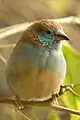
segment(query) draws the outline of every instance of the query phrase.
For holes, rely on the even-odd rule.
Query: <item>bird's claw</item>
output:
[[[15,100],[16,106],[17,106],[19,110],[24,109],[24,106],[22,104],[20,99],[18,95],[15,96]]]
[[[62,85],[61,84],[60,89],[58,93],[57,95],[56,93],[56,97],[58,97],[65,93],[65,92],[69,91],[74,95],[79,97],[77,93],[73,90],[74,86],[73,84],[70,84],[66,85]]]

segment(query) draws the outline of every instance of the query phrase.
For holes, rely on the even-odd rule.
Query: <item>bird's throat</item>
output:
[[[54,71],[60,68],[60,64],[59,66],[60,62],[59,58],[60,59],[61,59],[61,55],[62,56],[60,51],[54,50],[56,49],[50,50],[46,48],[41,48],[37,46],[36,47],[32,45],[28,44],[24,44],[18,47],[20,47],[19,50],[19,51],[16,55],[15,53],[16,57],[15,57],[17,60],[18,61],[25,64],[27,66],[31,67],[35,67],[36,68],[37,67],[43,69],[48,69]]]

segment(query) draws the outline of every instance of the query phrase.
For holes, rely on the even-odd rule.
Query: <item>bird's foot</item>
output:
[[[52,95],[50,99],[47,100],[51,102],[50,103],[58,105],[58,103],[57,98],[66,92],[69,91],[76,95],[76,94],[73,90],[73,84],[70,84],[66,85],[62,85],[61,84],[60,89],[58,93],[52,93]]]
[[[74,87],[73,84],[70,84],[66,85],[62,85],[61,84],[60,89],[58,93],[52,93],[51,97],[44,101],[46,102],[50,102],[50,103],[58,105],[58,103],[57,98],[63,94],[68,91],[72,92],[73,94],[79,96],[74,92],[73,87]]]
[[[69,84],[67,85],[61,85],[60,88],[59,95],[61,95],[68,91],[71,91],[73,88],[73,84]]]
[[[62,85],[61,84],[60,89],[58,93],[57,95],[56,93],[56,97],[58,97],[65,93],[65,92],[70,91],[73,95],[78,96],[76,92],[75,94],[75,91],[73,89],[75,86],[73,84],[70,84],[66,85]]]
[[[15,96],[15,100],[16,106],[17,106],[19,110],[24,109],[24,106],[22,104],[20,99],[18,95]]]

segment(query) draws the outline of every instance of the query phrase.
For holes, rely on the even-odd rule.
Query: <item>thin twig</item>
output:
[[[12,25],[12,26],[0,29],[0,39],[2,39],[15,34],[23,31],[31,24],[27,22],[24,23],[21,23],[16,25]]]
[[[16,108],[12,108],[14,107],[9,105],[9,107],[15,111],[20,115],[27,119],[27,120],[31,120],[31,118],[30,118],[26,115],[21,112],[21,111]]]
[[[4,43],[6,44],[0,44],[0,48],[14,48],[16,44],[8,44]]]
[[[56,21],[63,24],[79,24],[80,26],[80,17],[75,16],[72,16],[68,17],[56,19],[54,20]]]
[[[21,102],[25,108],[27,104],[29,106],[43,107],[51,108],[52,109],[65,112],[68,112],[72,114],[80,115],[80,112],[75,110],[64,107],[52,104],[51,105],[49,101],[25,101],[21,100]],[[15,100],[11,99],[0,99],[0,103],[11,104],[16,105]]]
[[[7,61],[5,57],[3,57],[3,56],[0,52],[0,59],[6,66]]]
[[[10,47],[14,48],[16,44],[2,44],[1,46],[0,44],[0,48],[10,48]],[[0,59],[6,66],[7,60],[0,52]]]
[[[0,29],[0,39],[2,39],[15,34],[23,31],[29,26],[33,23],[24,22],[26,23],[22,23],[18,24],[8,27]],[[73,23],[78,24],[80,25],[80,17],[75,16],[71,16],[71,17],[62,18],[58,19],[54,19],[54,20],[60,22],[58,23],[66,24],[70,24],[68,23],[75,24]]]

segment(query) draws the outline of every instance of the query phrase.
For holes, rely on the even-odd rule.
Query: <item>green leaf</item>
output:
[[[55,113],[51,112],[48,116],[48,120],[60,120],[59,116]]]
[[[80,54],[72,48],[69,44],[70,43],[63,43],[63,50],[62,48],[63,52],[67,65],[67,72],[66,77],[64,83],[65,84],[72,84],[77,85],[75,84],[80,84]],[[80,98],[76,96],[69,92],[68,92],[64,94],[62,98],[66,106],[73,109],[79,110],[80,106]],[[78,93],[80,96],[80,86],[76,86],[78,87],[74,87],[76,88],[74,89],[76,93]],[[79,116],[73,115],[71,115],[71,120],[78,120],[79,118]]]
[[[75,51],[68,43],[64,44],[63,45],[63,53],[65,57],[67,65],[67,71],[66,78],[64,82],[64,84],[69,84],[70,83],[76,85],[76,84],[80,84],[80,54]],[[75,91],[80,94],[80,86],[79,86],[75,88]]]

